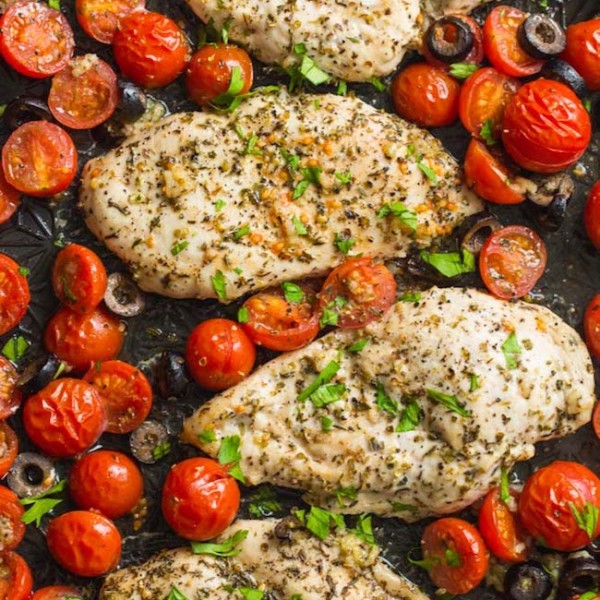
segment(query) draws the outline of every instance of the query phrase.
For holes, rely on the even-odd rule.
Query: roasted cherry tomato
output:
[[[17,435],[13,429],[8,425],[6,421],[0,421],[0,477],[3,477],[9,470],[12,466],[18,454],[19,443]]]
[[[500,298],[509,299],[521,298],[530,292],[544,272],[547,259],[546,247],[542,239],[530,228],[524,226],[513,225],[498,230],[492,233],[484,244],[479,257],[479,267],[481,276],[486,286],[491,293]]]
[[[600,18],[590,20],[578,23],[568,26],[566,31],[567,41],[567,47],[561,58],[569,62],[584,79],[588,88],[592,91],[600,90]]]
[[[92,250],[77,244],[70,244],[59,252],[55,260],[52,273],[52,283],[54,291],[60,301],[74,311],[85,313],[91,312],[100,304],[106,291],[107,283],[107,275],[106,270],[101,260]]]
[[[97,450],[78,459],[71,470],[69,480],[69,494],[78,507],[87,510],[97,510],[109,518],[116,519],[132,511],[141,500],[143,491],[143,477],[137,465],[126,455],[112,450]]]
[[[441,127],[450,125],[455,122],[458,116],[458,104],[460,85],[457,81],[445,72],[426,63],[417,63],[409,66],[400,72],[393,82],[391,90],[393,103],[398,115],[423,127]]]
[[[72,457],[85,450],[95,443],[106,427],[106,414],[102,400],[97,390],[85,381],[69,378],[61,378],[54,381],[26,401],[23,412],[23,421],[26,432],[33,443],[49,455],[59,457]]]
[[[483,43],[483,35],[482,30],[478,23],[470,17],[465,15],[452,15],[453,18],[459,19],[470,28],[473,35],[473,47],[466,58],[460,62],[474,64],[480,64],[483,60],[484,56]],[[434,57],[426,43],[423,43],[423,53],[428,63],[444,70],[448,70],[450,65]],[[443,39],[451,44],[455,44],[457,40],[457,26],[450,23],[442,27]]]
[[[0,486],[0,552],[14,550],[21,542],[25,534],[26,527],[21,518],[25,511],[23,507],[19,502],[19,498],[10,490],[4,486]]]
[[[600,522],[597,517],[600,506],[600,480],[590,469],[578,463],[565,461],[557,461],[540,469],[528,479],[519,500],[518,508],[522,523],[526,530],[546,547],[556,550],[568,552],[579,550],[600,534]]]
[[[520,25],[527,18],[527,14],[514,7],[503,5],[494,8],[487,17],[483,28],[484,46],[485,53],[490,62],[498,71],[514,77],[524,77],[537,73],[542,69],[544,62],[533,58],[524,51],[519,43],[517,33]]]
[[[237,482],[228,474],[227,467],[207,458],[190,458],[173,466],[166,479],[162,494],[162,510],[166,520],[178,535],[187,539],[199,541],[211,539],[223,532],[233,521],[239,508],[240,494]]]
[[[600,440],[600,402],[597,402],[594,408],[592,418],[592,424],[595,434]]]
[[[515,162],[524,168],[535,172],[548,173],[561,171],[576,162],[583,154],[590,143],[592,132],[591,119],[582,102],[568,86],[555,81],[541,78],[524,85],[517,92],[505,110],[502,138],[506,149]]]
[[[90,511],[72,511],[55,518],[50,522],[47,532],[47,542],[49,550],[57,562],[73,574],[84,577],[95,577],[103,575],[115,569],[119,562],[121,554],[122,542],[120,533],[113,523],[103,515]]]
[[[73,311],[65,306],[57,311],[47,324],[44,337],[45,347],[51,352],[80,372],[87,371],[91,366],[99,361],[111,360],[117,357],[122,346],[124,338],[124,328],[120,322],[100,306],[86,314]]]
[[[69,586],[59,585],[57,586],[50,586],[38,589],[32,596],[31,600],[83,600],[83,599],[79,591]]]
[[[344,328],[358,328],[363,327],[373,321],[379,319],[389,310],[396,298],[397,285],[392,273],[383,264],[373,264],[371,257],[349,258],[332,271],[327,278],[319,294],[322,319],[321,324],[334,324]]]
[[[12,551],[0,552],[0,597],[4,600],[28,600],[33,586],[33,578],[29,567],[23,558],[19,555]]]
[[[98,363],[90,368],[83,379],[98,390],[106,408],[108,423],[106,430],[112,433],[128,433],[140,426],[149,415],[153,402],[152,388],[146,376],[137,368],[127,363],[117,360]]]
[[[233,45],[221,44],[205,44],[194,54],[186,70],[185,82],[190,98],[200,106],[208,105],[220,96],[228,92],[229,101],[234,96],[249,92],[253,81],[253,69],[251,60],[247,52],[241,48]]]
[[[8,7],[0,20],[0,53],[6,62],[18,72],[29,77],[42,78],[52,75],[65,67],[72,58],[75,45],[73,33],[67,20],[61,12],[50,7],[44,2],[24,0],[15,3]]]
[[[77,152],[71,137],[57,125],[44,121],[32,121],[23,124],[10,135],[2,150],[2,165],[7,182],[18,190],[32,196],[50,196],[66,190],[74,179],[77,168]]]
[[[588,349],[593,357],[597,360],[600,360],[600,293],[591,300],[586,309],[584,317],[584,327],[585,339]]]
[[[113,40],[113,47],[115,60],[123,75],[138,84],[148,88],[157,88],[170,84],[183,72],[190,57],[190,45],[180,27],[171,19],[161,14],[137,10],[121,19]]]
[[[468,522],[455,518],[442,518],[432,523],[425,528],[421,542],[424,560],[430,565],[429,574],[435,585],[446,590],[451,595],[467,593],[479,584],[483,579],[486,573],[489,561],[489,555],[484,542],[476,528]]]
[[[19,323],[26,313],[30,302],[30,293],[27,279],[20,271],[19,265],[9,257],[0,253],[0,335],[3,335],[15,327]]]
[[[18,409],[21,403],[22,395],[20,388],[16,386],[19,376],[15,368],[9,360],[0,355],[0,419],[6,419],[14,414]]]
[[[145,6],[145,0],[76,0],[76,14],[78,22],[86,33],[91,37],[102,43],[110,44],[112,42],[120,20],[130,13],[136,10],[142,10]]]
[[[7,182],[2,168],[0,168],[0,225],[8,221],[16,211],[20,203],[20,192]]]
[[[73,129],[90,129],[104,122],[112,115],[116,108],[119,100],[119,93],[116,74],[108,64],[93,54],[88,54],[75,57],[67,66],[53,77],[48,99],[48,106],[54,117],[62,124]]]
[[[187,341],[185,357],[187,366],[192,376],[197,383],[208,390],[219,391],[226,389],[240,382],[250,373],[254,365],[256,354],[255,346],[240,325],[227,319],[210,319],[198,325],[192,332]]]
[[[583,212],[584,225],[588,236],[594,246],[598,249],[600,249],[600,180],[593,187],[590,192]]]

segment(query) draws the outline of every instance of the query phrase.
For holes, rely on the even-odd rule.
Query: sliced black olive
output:
[[[600,560],[600,537],[597,537],[588,544],[585,549],[588,553],[592,555],[596,560]]]
[[[157,449],[162,447],[169,442],[169,435],[165,426],[157,421],[147,420],[130,434],[130,445],[132,453],[140,462],[147,464],[152,464],[157,462],[158,458]]]
[[[457,233],[461,242],[461,248],[470,252],[475,255],[479,254],[486,239],[495,231],[501,228],[502,224],[488,211],[483,211],[467,218],[460,227]]]
[[[545,600],[550,596],[553,587],[551,578],[538,561],[531,561],[530,562],[517,564],[512,565],[505,574],[504,583],[504,589],[506,600]]]
[[[432,24],[428,29],[425,35],[425,42],[429,51],[433,57],[445,63],[450,64],[463,61],[469,54],[473,48],[474,42],[474,34],[469,24],[464,20],[457,16],[448,16],[440,19]]]
[[[45,387],[64,370],[64,364],[53,354],[49,354],[40,357],[27,364],[21,374],[17,382],[22,391],[25,396],[33,395]]]
[[[577,96],[584,97],[588,92],[584,78],[568,63],[559,59],[552,59],[546,63],[540,73],[541,77],[559,82],[570,87]]]
[[[123,273],[111,273],[108,278],[107,288],[104,297],[104,301],[109,310],[118,316],[127,317],[133,317],[139,315],[145,309],[145,297],[130,277]]]
[[[142,89],[131,81],[120,79],[118,83],[120,94],[120,99],[115,114],[116,118],[125,123],[132,123],[140,119],[144,114],[147,108],[147,97]]]
[[[580,556],[578,557],[570,558],[564,563],[559,576],[557,600],[568,600],[587,591],[600,588],[600,564],[593,557]]]
[[[53,121],[53,117],[46,102],[40,98],[32,96],[21,96],[9,102],[6,107],[3,116],[4,123],[11,130],[15,130],[23,124],[30,121],[39,120]]]
[[[275,525],[274,530],[274,534],[277,539],[284,541],[291,541],[293,537],[293,531],[303,527],[302,523],[301,523],[297,517],[291,515],[282,519]]]
[[[555,232],[559,230],[563,223],[567,214],[568,200],[565,196],[556,196],[549,205],[545,207],[534,204],[529,205],[529,211],[532,217],[539,226],[546,231],[551,232]]]
[[[185,368],[185,360],[183,356],[177,353],[170,351],[164,351],[161,355],[155,367],[156,383],[160,396],[165,399],[179,396],[183,394],[189,381]]]
[[[547,15],[539,13],[535,13],[528,16],[519,27],[518,32],[518,37],[519,43],[525,52],[530,56],[537,59],[544,60],[551,58],[560,54],[566,47],[566,34],[561,25]]]
[[[58,477],[53,462],[45,456],[30,452],[24,452],[18,455],[7,476],[7,483],[11,490],[20,497],[27,497],[39,495],[45,492],[58,482]]]
[[[568,174],[563,172],[547,176],[538,176],[532,175],[531,180],[535,187],[527,192],[527,196],[530,201],[529,211],[539,226],[550,232],[557,231],[563,223],[567,213],[568,202],[573,194],[575,187],[573,180]]]

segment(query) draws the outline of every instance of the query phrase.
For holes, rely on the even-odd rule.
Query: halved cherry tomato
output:
[[[389,310],[396,298],[397,286],[393,275],[383,264],[373,264],[371,257],[349,258],[331,272],[324,283],[319,295],[321,312],[326,311],[337,313],[336,323],[340,328],[358,328],[363,327],[375,320],[379,319]]]
[[[115,569],[120,560],[122,545],[121,535],[113,523],[103,515],[90,511],[72,511],[55,518],[50,522],[47,532],[47,542],[49,550],[57,562],[72,573],[84,577],[95,577],[103,575]]]
[[[64,68],[73,56],[75,44],[72,30],[66,18],[61,12],[50,7],[44,2],[24,0],[9,6],[0,19],[0,53],[6,62],[18,72],[29,77],[42,78],[50,76]]]
[[[498,71],[514,77],[524,77],[537,73],[542,69],[544,62],[531,57],[522,49],[519,43],[517,33],[520,25],[527,18],[527,14],[515,7],[503,5],[494,8],[486,19],[483,30],[485,54],[491,63]]]
[[[14,414],[18,409],[22,400],[22,394],[20,389],[16,385],[19,378],[19,375],[11,362],[3,356],[0,355],[0,419],[6,419]]]
[[[600,294],[597,294],[590,302],[587,306],[584,317],[584,331],[586,344],[590,353],[596,360],[600,360]]]
[[[50,586],[38,589],[32,596],[31,600],[64,600],[68,598],[70,600],[83,600],[83,599],[79,591],[70,586],[58,585],[60,586]]]
[[[488,290],[497,297],[505,299],[521,298],[530,292],[544,272],[547,259],[546,247],[542,239],[530,228],[524,226],[512,225],[498,230],[492,233],[484,244],[479,257],[479,267],[481,276]]]
[[[486,573],[489,562],[489,555],[484,542],[476,528],[468,522],[455,518],[442,518],[432,523],[425,528],[421,542],[424,560],[430,564],[429,575],[436,586],[443,588],[450,594],[463,594],[468,592],[478,585],[483,579]]]
[[[190,57],[190,45],[181,28],[170,18],[154,12],[136,11],[121,19],[113,40],[113,47],[115,60],[123,75],[138,84],[148,88],[156,88],[165,86],[171,83],[183,72]]]
[[[66,190],[74,179],[77,168],[77,152],[71,137],[61,127],[46,121],[32,121],[23,124],[10,135],[2,150],[2,165],[7,182],[21,192],[34,196],[50,196]]]
[[[17,456],[19,447],[19,443],[17,435],[13,429],[8,425],[6,421],[0,421],[0,477],[3,477],[9,470],[12,466]]]
[[[44,337],[45,347],[79,372],[87,371],[91,366],[99,361],[113,360],[118,356],[124,340],[124,328],[118,320],[100,306],[86,314],[73,311],[65,306],[57,311],[47,324]]]
[[[20,266],[13,260],[4,254],[0,254],[0,335],[3,335],[15,327],[19,323],[26,313],[30,302],[30,293],[27,278],[19,272]]]
[[[600,402],[597,402],[594,408],[592,418],[592,425],[595,433],[598,439],[600,439]]]
[[[95,443],[106,427],[106,414],[102,400],[97,390],[85,381],[69,378],[61,378],[52,382],[25,402],[23,413],[23,422],[27,434],[33,443],[51,456],[62,457],[72,457],[85,450]]]
[[[153,403],[153,395],[151,386],[145,375],[137,368],[127,363],[117,360],[112,360],[99,363],[91,367],[83,378],[97,389],[104,403],[108,419],[107,431],[113,433],[128,433],[140,426],[149,414]]]
[[[7,182],[2,168],[0,168],[0,225],[9,220],[16,211],[20,204],[20,192]]]
[[[566,461],[556,461],[540,469],[528,479],[519,500],[519,515],[526,530],[546,547],[560,551],[571,552],[582,548],[600,534],[600,522],[597,518],[597,514],[600,509],[600,479],[589,469],[582,464]]]
[[[25,534],[26,527],[21,518],[25,511],[23,507],[19,502],[18,496],[13,492],[4,486],[0,486],[0,552],[14,550],[21,542]]]
[[[195,381],[204,388],[213,391],[220,391],[228,388],[240,382],[252,371],[256,357],[256,351],[253,343],[239,324],[226,319],[210,319],[201,323],[193,330],[188,339],[185,354],[187,367]]]
[[[473,64],[481,64],[484,58],[483,41],[483,36],[482,29],[476,21],[467,15],[452,15],[453,17],[458,18],[470,28],[473,35],[473,47],[468,55],[462,62]],[[430,51],[427,44],[423,44],[423,53],[428,63],[443,70],[449,70],[450,65],[435,58]],[[456,43],[456,26],[449,24],[444,27],[444,39],[451,43]]]
[[[566,30],[567,44],[566,49],[561,58],[571,64],[584,79],[588,88],[592,91],[600,90],[600,18],[569,25]]]
[[[0,552],[0,597],[4,600],[28,600],[33,587],[33,579],[30,568],[24,559],[19,555],[12,551]]]
[[[54,117],[62,124],[73,129],[90,129],[104,122],[112,115],[116,108],[119,100],[119,93],[116,74],[108,64],[93,54],[86,54],[75,58],[62,70],[53,77],[50,91],[48,97],[48,106]]]
[[[142,10],[145,6],[145,0],[76,0],[75,6],[77,19],[82,28],[89,36],[102,43],[110,44],[112,42],[120,20],[128,14],[137,10]]]
[[[162,491],[162,509],[165,519],[178,535],[187,539],[198,541],[212,539],[224,531],[233,521],[239,508],[240,494],[237,482],[228,473],[227,467],[207,458],[190,458],[173,466],[168,474]]]
[[[598,181],[592,188],[588,196],[583,215],[585,229],[589,238],[594,246],[598,249],[600,249],[600,181]]]

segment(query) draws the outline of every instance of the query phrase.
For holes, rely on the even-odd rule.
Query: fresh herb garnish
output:
[[[192,550],[194,554],[207,554],[222,557],[230,557],[237,556],[241,551],[241,549],[236,547],[248,537],[248,530],[240,530],[220,544],[212,543],[191,542]]]
[[[307,229],[303,223],[296,216],[292,216],[292,221],[294,228],[296,232],[299,236],[304,236],[308,233]]]
[[[182,593],[179,590],[176,586],[172,586],[170,591],[168,595],[165,599],[166,600],[188,600],[188,598]]]
[[[262,600],[263,596],[264,596],[264,592],[255,588],[244,587],[236,588],[241,594],[244,600]]]
[[[353,353],[357,353],[362,351],[370,341],[370,338],[363,338],[356,341],[350,345],[346,348],[347,351]]]
[[[152,455],[155,461],[159,461],[160,460],[169,454],[172,448],[172,444],[168,441],[165,441],[160,443],[152,449]]]
[[[347,255],[355,244],[355,241],[344,234],[336,233],[335,240],[335,244],[338,249],[343,253]]]
[[[507,369],[512,370],[518,368],[518,358],[522,351],[521,347],[514,331],[513,330],[501,347],[501,348],[505,358]]]
[[[374,535],[372,525],[372,519],[371,515],[361,514],[358,518],[355,528],[350,531],[365,542],[370,545],[376,545],[376,541]]]
[[[501,470],[500,487],[499,492],[499,496],[501,501],[506,504],[511,500],[508,472],[506,468],[502,465]]]
[[[398,406],[397,402],[390,398],[386,393],[382,383],[378,381],[377,384],[377,398],[376,400],[378,408],[394,416],[398,415]]]
[[[569,507],[576,521],[579,528],[587,534],[591,541],[594,537],[598,526],[598,522],[600,513],[600,509],[595,505],[588,500],[582,509],[578,509],[576,505],[572,502],[569,502]]]
[[[249,234],[251,230],[249,225],[246,225],[241,228],[235,231],[233,235],[233,238],[236,242]]]
[[[358,492],[356,488],[352,486],[347,487],[340,487],[335,490],[335,495],[339,506],[343,508],[347,506],[346,500],[353,501],[357,499]]]
[[[226,288],[226,280],[224,275],[221,270],[217,270],[214,276],[211,276],[210,279],[214,290],[220,300],[227,300],[228,298]]]
[[[335,172],[334,175],[335,177],[341,184],[346,185],[350,184],[352,180],[352,175],[350,171],[347,171],[343,172]]]
[[[333,427],[333,421],[330,417],[326,416],[322,416],[324,417],[321,417],[321,425],[322,431],[327,432],[331,431]]]
[[[30,269],[24,266],[20,266],[18,270],[19,274],[25,277],[28,277],[30,273]]]
[[[322,172],[322,168],[318,166],[301,168],[300,169],[300,173],[302,174],[303,178],[294,185],[292,196],[292,200],[296,200],[302,196],[308,188],[311,183],[315,185],[320,185],[320,179]]]
[[[463,417],[470,417],[471,413],[469,410],[465,409],[456,396],[447,394],[433,389],[427,389],[426,391],[429,398],[439,403]]]
[[[377,77],[373,76],[369,81],[371,84],[377,91],[382,92],[386,90],[386,85]]]
[[[52,8],[59,11],[61,10],[60,0],[48,0],[48,6]]]
[[[344,397],[347,391],[345,384],[331,384],[321,386],[310,395],[309,399],[316,408],[321,408],[338,401]]]
[[[250,320],[250,316],[248,308],[245,306],[241,306],[238,311],[237,318],[239,323],[248,323]]]
[[[238,97],[244,86],[244,80],[242,70],[239,66],[234,66],[231,72],[230,82],[227,90],[213,99],[213,104],[221,108],[226,108],[230,106],[234,100],[237,95]]]
[[[451,277],[475,271],[475,258],[473,254],[467,250],[462,250],[462,252],[438,253],[432,253],[425,251],[421,251],[420,256],[425,263],[429,264],[446,277]]]
[[[419,509],[416,506],[400,502],[392,501],[391,500],[390,504],[394,512],[415,512]]]
[[[497,142],[494,136],[494,131],[493,122],[491,119],[487,119],[481,127],[480,132],[480,136],[487,146],[494,146]]]
[[[407,293],[403,295],[400,299],[400,301],[405,302],[417,303],[421,300],[422,296],[422,292],[410,292],[412,293]]]
[[[470,374],[469,379],[470,380],[469,391],[472,392],[476,391],[480,386],[479,380],[477,375],[475,374]]]
[[[294,44],[293,50],[296,55],[301,58],[300,64],[286,70],[290,78],[290,83],[288,87],[290,92],[301,86],[304,81],[307,81],[315,86],[326,83],[330,80],[330,76],[319,68],[315,61],[307,55],[307,50],[306,45],[302,43]]]
[[[341,79],[338,83],[337,87],[336,94],[342,96],[346,96],[347,92],[347,82]]]
[[[407,405],[402,411],[399,422],[395,430],[398,433],[406,432],[414,430],[418,426],[421,416],[421,411],[417,402],[414,398],[410,398]]]
[[[305,527],[318,538],[322,540],[326,539],[330,533],[332,527],[336,527],[340,529],[344,529],[345,525],[343,516],[336,513],[333,513],[315,506],[312,506],[307,516],[305,510],[295,510],[294,514]]]
[[[281,510],[281,506],[277,499],[274,489],[270,485],[266,484],[261,486],[250,496],[249,512],[253,517],[260,518],[269,517]]]
[[[380,209],[377,214],[377,218],[383,218],[387,216],[392,215],[397,218],[412,231],[416,231],[417,225],[417,215],[406,207],[404,203],[397,201],[398,202],[385,203]]]
[[[339,319],[339,315],[334,302],[329,302],[324,308],[319,321],[321,329],[328,325],[335,326],[338,324]]]
[[[284,296],[287,301],[291,303],[301,303],[304,299],[304,293],[302,289],[299,285],[289,282],[283,282],[282,285]]]
[[[472,63],[460,62],[451,64],[450,69],[450,73],[454,78],[463,80],[469,77],[479,69],[479,66]]]
[[[212,430],[206,429],[204,430],[198,434],[198,438],[200,442],[204,444],[208,444],[216,441],[216,435],[214,431]]]
[[[339,363],[335,361],[330,361],[323,370],[316,376],[315,380],[298,395],[297,400],[302,402],[307,400],[315,391],[323,385],[329,383],[341,367]]]
[[[300,158],[296,155],[288,153],[285,149],[281,148],[280,151],[281,156],[283,157],[288,167],[292,172],[296,172],[299,168],[300,162]]]
[[[23,357],[30,345],[29,341],[21,335],[17,335],[10,338],[4,345],[1,352],[7,359],[14,362]]]
[[[64,491],[67,483],[67,480],[62,480],[50,488],[44,493],[34,496],[23,498],[19,500],[20,504],[24,506],[30,506],[21,517],[21,521],[26,524],[35,523],[38,528],[41,524],[42,517],[52,510],[65,499],[61,498],[51,498],[51,497]]]
[[[184,250],[189,246],[189,241],[185,240],[181,240],[183,241],[178,242],[171,247],[170,251],[173,256],[176,256]]]
[[[225,437],[222,439],[217,458],[219,463],[225,465],[229,466],[228,470],[230,475],[242,483],[245,483],[245,479],[240,467],[239,463],[242,457],[239,448],[241,439],[239,435],[234,435]]]
[[[414,157],[416,162],[417,166],[428,179],[435,185],[439,183],[436,173],[428,165],[423,162],[423,155],[417,153],[415,148],[413,144],[409,144],[407,148],[407,158]]]

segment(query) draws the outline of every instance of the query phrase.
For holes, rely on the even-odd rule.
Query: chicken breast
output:
[[[280,521],[269,519],[264,521],[246,520],[238,521],[221,535],[221,541],[241,531],[247,532],[247,537],[236,547],[241,551],[238,555],[227,559],[206,555],[194,555],[189,548],[162,551],[140,566],[123,569],[108,576],[99,596],[99,600],[164,600],[174,586],[188,599],[230,600],[242,597],[239,588],[250,588],[272,593],[277,598],[288,599],[299,594],[303,600],[408,600],[427,600],[425,596],[409,581],[393,572],[380,558],[377,546],[369,545],[347,530],[333,532],[323,541],[304,530],[294,530],[290,539],[282,540],[275,535],[275,528]]]
[[[88,227],[128,264],[142,289],[178,298],[217,298],[227,302],[249,292],[288,280],[323,274],[345,258],[335,241],[352,239],[352,251],[382,258],[405,255],[411,245],[427,246],[433,238],[450,233],[465,217],[482,209],[482,203],[462,185],[458,166],[433,136],[393,116],[375,109],[356,98],[327,95],[290,95],[283,90],[273,94],[260,94],[249,99],[233,114],[203,112],[175,114],[125,142],[122,146],[88,162],[82,176],[80,203]]]
[[[251,486],[266,481],[307,491],[307,501],[334,511],[399,516],[407,520],[455,512],[471,504],[499,482],[501,469],[533,456],[535,442],[568,434],[589,421],[594,399],[594,376],[590,357],[578,334],[546,308],[521,302],[509,303],[472,289],[430,289],[416,302],[399,302],[382,320],[361,330],[336,330],[298,351],[281,356],[264,365],[240,384],[210,400],[185,422],[183,438],[215,457],[223,440],[239,441],[240,467]],[[364,350],[352,353],[352,344],[368,338]]]

